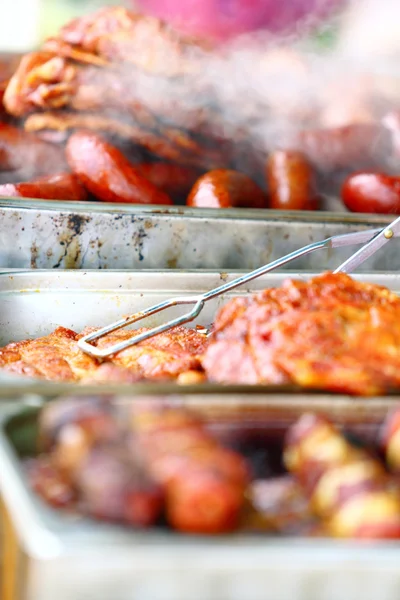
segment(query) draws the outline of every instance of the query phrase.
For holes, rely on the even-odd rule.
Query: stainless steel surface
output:
[[[366,245],[361,248],[334,271],[337,272],[344,272],[348,273],[352,272],[372,256],[380,249],[386,246],[387,243],[400,235],[400,216],[391,223],[369,241]]]
[[[358,260],[357,265],[362,263],[388,241],[397,235],[397,225],[400,221],[400,217],[384,230],[374,229],[335,236],[310,244],[231,281],[223,284],[201,295],[192,297],[186,296],[172,298],[168,300],[154,305],[108,325],[93,333],[86,335],[78,341],[78,346],[89,355],[99,358],[105,358],[174,327],[191,322],[200,315],[206,302],[253,281],[258,278],[317,250],[325,248],[333,248],[350,246],[368,242],[362,255],[358,251],[334,272],[346,270],[345,265],[352,264],[355,256]],[[193,305],[192,309],[186,313],[152,328],[147,331],[133,336],[129,339],[100,350],[91,343],[113,332],[171,308],[183,305]]]
[[[115,321],[123,315],[129,315],[136,311],[140,311],[153,304],[165,301],[172,296],[185,294],[197,296],[237,277],[238,273],[231,274],[205,271],[187,272],[166,271],[162,272],[130,271],[56,271],[0,272],[0,345],[11,342],[48,334],[56,327],[61,325],[81,332],[85,326],[102,327],[105,323]],[[215,313],[228,299],[281,284],[290,273],[276,273],[263,276],[244,287],[211,300],[205,306],[200,320],[196,319],[193,323],[208,326],[213,322]],[[400,294],[400,274],[358,274],[357,279],[384,285]],[[11,377],[8,373],[6,383],[18,385],[30,382],[27,378]],[[160,322],[157,314],[144,323],[148,326],[157,326]],[[169,316],[174,319],[179,313],[179,307],[172,307]],[[292,273],[293,277],[307,279],[309,275]],[[48,384],[53,388],[60,384]]]
[[[22,589],[24,593],[21,600],[96,600],[266,600],[397,600],[400,581],[398,562],[399,543],[386,542],[369,544],[321,539],[315,540],[276,538],[271,536],[242,534],[213,538],[176,535],[165,531],[137,532],[61,514],[47,508],[32,494],[26,483],[16,451],[8,434],[35,420],[38,409],[27,410],[16,407],[13,413],[19,417],[10,422],[11,413],[3,414],[0,433],[0,484],[7,511],[15,530],[21,555],[26,556],[27,562]]]
[[[0,236],[0,268],[135,269],[163,268],[208,269],[254,269],[298,248],[331,236],[374,227],[382,227],[391,221],[391,217],[328,212],[282,212],[270,210],[208,210],[179,207],[157,209],[145,207],[91,203],[32,201],[16,199],[0,199],[0,217],[2,225]],[[352,253],[345,248],[340,248],[334,254],[328,249],[297,261],[292,268],[319,271],[335,268]],[[380,252],[368,261],[364,270],[399,270],[399,243],[396,239],[386,252]]]

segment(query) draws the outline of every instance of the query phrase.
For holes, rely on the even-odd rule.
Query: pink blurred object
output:
[[[143,10],[168,22],[172,25],[190,35],[209,37],[218,40],[227,40],[243,33],[263,29],[276,33],[291,32],[301,25],[315,25],[329,15],[344,0],[139,0],[139,4]]]

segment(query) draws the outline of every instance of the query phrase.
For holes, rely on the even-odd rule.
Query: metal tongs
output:
[[[102,328],[81,338],[78,342],[79,348],[89,355],[102,359],[106,358],[138,343],[177,326],[194,320],[201,312],[206,302],[255,279],[314,251],[325,248],[336,248],[362,244],[366,244],[356,252],[336,269],[335,273],[343,272],[350,273],[393,238],[400,236],[400,216],[389,225],[382,229],[374,229],[333,236],[321,241],[307,245],[249,273],[233,280],[201,295],[176,297],[157,304]],[[91,343],[115,331],[174,306],[179,305],[193,305],[192,309],[181,316],[139,334],[134,335],[128,339],[102,349],[97,347]]]

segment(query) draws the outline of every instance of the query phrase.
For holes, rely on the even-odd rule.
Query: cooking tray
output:
[[[0,419],[0,481],[4,502],[4,524],[7,536],[7,549],[3,584],[9,593],[2,600],[54,600],[134,600],[329,600],[397,600],[400,581],[398,563],[399,543],[361,543],[321,539],[281,538],[264,535],[239,534],[214,538],[178,535],[161,529],[139,532],[58,513],[45,505],[28,489],[17,453],[32,453],[39,407],[19,405]],[[296,416],[293,412],[289,419],[284,409],[280,408],[280,424],[287,424]],[[383,415],[378,415],[370,423],[374,428]],[[337,416],[336,422],[349,424],[341,417]],[[304,409],[298,407],[297,414]]]
[[[391,217],[379,215],[358,215],[340,212],[283,212],[271,210],[226,209],[222,210],[193,209],[184,207],[153,207],[118,205],[98,202],[87,203],[8,199],[0,199],[0,268],[129,269],[242,269],[251,270],[309,243],[321,240],[329,236],[372,227],[383,226],[391,221]],[[333,268],[350,255],[352,249],[346,248],[333,253],[321,252],[299,259],[293,268],[320,271]],[[400,265],[398,240],[394,240],[385,251],[377,254],[364,266],[364,270],[383,271],[397,271]]]
[[[174,296],[202,293],[236,277],[236,273],[166,271],[162,272],[140,271],[42,271],[0,273],[0,346],[14,341],[46,335],[60,325],[80,332],[86,326],[100,327],[122,317]],[[228,299],[274,286],[279,286],[289,273],[272,273],[259,278],[249,284],[206,303],[201,316],[192,323],[208,326],[213,322],[216,312]],[[201,384],[193,387],[198,394],[206,390],[227,394],[242,390],[276,393],[300,390],[286,386],[226,386]],[[360,274],[357,279],[383,285],[400,293],[400,275],[390,274]],[[15,383],[18,392],[32,385],[33,380],[0,372],[0,380],[7,384]],[[153,316],[142,324],[149,326],[160,324],[158,320],[176,316],[182,312],[182,307],[175,307],[164,313]],[[133,387],[139,390],[145,389],[177,391],[183,387],[173,384],[138,384]],[[52,390],[84,387],[73,384],[68,386],[41,382],[35,384],[40,388],[47,387]],[[311,275],[291,273],[292,276],[308,279]]]

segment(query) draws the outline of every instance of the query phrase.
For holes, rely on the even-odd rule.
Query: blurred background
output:
[[[0,5],[0,51],[26,51],[36,46],[45,38],[55,33],[59,27],[72,18],[92,11],[102,6],[117,4],[124,4],[123,0],[17,0],[1,0]]]
[[[217,6],[225,21],[236,12],[240,21],[246,23],[246,27],[256,19],[259,23],[264,12],[270,22],[274,18],[282,21],[282,14],[291,15],[307,12],[311,15],[310,6],[316,14],[316,7],[324,16],[317,32],[314,28],[309,38],[316,40],[324,46],[338,44],[345,52],[360,57],[392,54],[400,51],[400,37],[398,33],[398,21],[400,17],[400,0],[282,0],[218,0],[140,0],[141,6],[160,16],[171,15],[186,23],[208,23],[217,22],[215,11]],[[56,32],[59,27],[75,16],[91,12],[100,6],[122,4],[133,7],[136,0],[1,0],[0,5],[0,51],[25,51],[39,45],[42,40]],[[193,13],[198,14],[194,19]]]

